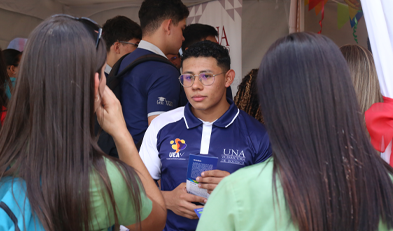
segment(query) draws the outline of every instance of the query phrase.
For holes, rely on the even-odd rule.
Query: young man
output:
[[[213,27],[209,25],[205,24],[200,24],[196,23],[198,24],[192,24],[187,26],[184,31],[183,35],[185,39],[182,44],[182,49],[183,53],[186,50],[192,45],[200,41],[208,40],[217,43],[219,42],[217,40],[218,34],[217,30]],[[230,99],[233,99],[232,91],[230,87],[227,87],[226,93],[226,97]]]
[[[142,31],[140,26],[135,22],[128,18],[124,16],[117,16],[108,20],[107,20],[103,26],[103,37],[106,43],[107,51],[107,64],[105,70],[106,77],[108,76],[114,64],[123,56],[134,51],[137,47],[142,37]]]
[[[182,96],[181,86],[178,81],[179,71],[172,65],[165,63],[153,61],[148,61],[140,64],[134,68],[122,79],[121,86],[121,98],[125,120],[128,128],[134,139],[136,144],[142,139],[145,132],[151,121],[160,114],[178,107],[185,100]],[[166,54],[174,54],[178,53],[184,38],[182,33],[186,25],[186,19],[189,13],[188,8],[179,0],[145,0],[142,4],[139,12],[139,16],[142,30],[142,39],[137,49],[126,57],[125,57],[120,66],[119,72],[139,57],[150,54],[157,54],[166,58]]]
[[[230,59],[228,50],[216,43],[208,41],[202,41],[188,48],[183,55],[182,74],[179,79],[183,86],[189,102],[186,106],[162,114],[151,123],[145,135],[140,152],[141,157],[153,179],[160,180],[162,193],[164,197],[168,211],[167,221],[165,230],[196,230],[197,223],[195,209],[201,207],[194,204],[195,202],[204,203],[207,199],[186,193],[185,186],[187,167],[190,154],[213,156],[218,157],[217,170],[206,171],[197,179],[201,186],[211,192],[224,177],[240,168],[264,161],[271,156],[271,149],[267,133],[263,125],[243,111],[239,110],[230,99],[226,99],[226,89],[233,81],[235,73],[230,67]]]

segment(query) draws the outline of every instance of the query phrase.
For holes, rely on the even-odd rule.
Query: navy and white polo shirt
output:
[[[186,182],[186,177],[189,155],[192,154],[218,157],[217,169],[227,171],[232,173],[240,168],[265,161],[271,156],[271,149],[269,139],[266,131],[263,125],[245,112],[238,109],[232,101],[228,100],[230,107],[220,118],[213,122],[205,122],[195,117],[191,111],[190,104],[162,114],[153,120],[145,134],[140,153],[142,159],[153,179],[161,179],[161,191],[171,191],[177,187],[181,183]],[[165,230],[195,230],[197,225],[198,220],[193,220],[179,216],[169,210]]]
[[[180,74],[178,70],[173,66],[165,63],[154,61],[147,61],[140,64],[135,67],[125,75],[121,82],[121,100],[123,112],[127,127],[136,144],[142,139],[148,125],[148,117],[160,114],[178,107],[185,105],[184,101],[186,97],[178,78]],[[120,72],[128,66],[132,62],[143,55],[152,54],[158,54],[166,58],[162,51],[154,45],[143,40],[139,44],[138,48],[123,59],[118,72]]]

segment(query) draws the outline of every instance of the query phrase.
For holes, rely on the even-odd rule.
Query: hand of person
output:
[[[205,198],[194,195],[187,193],[186,188],[186,183],[182,183],[172,191],[166,191],[168,192],[163,191],[163,195],[164,197],[167,209],[169,209],[179,216],[182,216],[191,219],[198,219],[198,217],[195,212],[194,209],[201,208],[204,206],[198,206],[192,203],[193,202],[206,203],[207,199]]]
[[[220,170],[210,170],[201,173],[201,176],[196,178],[196,181],[200,183],[197,185],[201,188],[207,189],[207,190],[209,194],[214,190],[221,180],[230,174],[229,172]]]
[[[98,94],[95,99],[95,104],[97,119],[102,129],[112,136],[117,133],[119,133],[124,130],[127,130],[126,124],[123,116],[121,104],[112,91],[106,86],[102,92],[100,97]]]

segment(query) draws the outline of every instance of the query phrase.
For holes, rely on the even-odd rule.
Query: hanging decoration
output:
[[[357,25],[357,21],[353,28],[353,35],[354,39],[358,45],[357,34],[356,36]],[[355,19],[356,21],[356,18]]]
[[[349,20],[353,31],[354,40],[358,43],[357,38],[356,32],[358,23],[363,16],[363,12],[362,12],[360,0],[344,0],[346,4],[338,3],[337,1],[337,26],[340,30]],[[319,22],[321,28],[318,34],[322,34],[322,22],[324,18],[324,8],[328,0],[304,0],[305,5],[308,5],[308,11],[315,9],[316,16],[321,12],[321,19]]]
[[[305,4],[307,5],[308,4],[309,11],[313,9],[315,9],[316,15],[318,15],[321,11],[321,20],[319,22],[321,28],[318,34],[320,34],[322,33],[322,29],[323,25],[322,24],[324,17],[324,10],[325,4],[326,4],[328,0],[305,0]]]

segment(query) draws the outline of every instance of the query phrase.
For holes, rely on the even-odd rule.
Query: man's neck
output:
[[[107,59],[106,61],[108,65],[112,68],[117,61],[116,59],[116,55],[110,52],[108,52],[107,55]]]
[[[225,97],[225,102],[221,102],[218,106],[209,110],[210,109],[204,110],[200,110],[194,109],[191,105],[191,110],[194,115],[195,116],[203,121],[208,122],[212,122],[218,119],[229,109],[230,105],[226,99]]]
[[[148,36],[141,37],[143,38],[141,39],[152,44],[159,48],[165,55],[167,55],[165,43],[163,38],[161,38],[153,34],[154,35]]]

